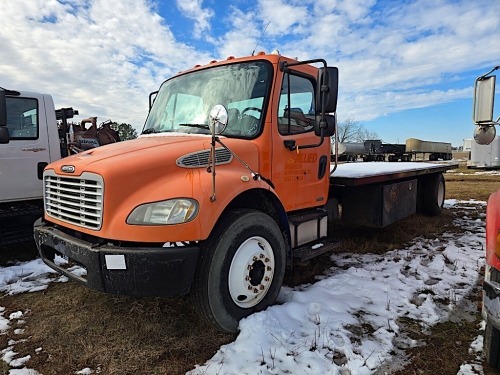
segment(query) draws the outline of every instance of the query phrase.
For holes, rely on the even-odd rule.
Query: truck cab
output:
[[[483,288],[482,316],[486,324],[484,336],[484,353],[488,364],[496,370],[500,370],[500,189],[489,196],[486,212],[486,261]],[[496,138],[496,132],[495,125],[499,125],[500,118],[493,120],[496,77],[492,73],[500,68],[500,66],[496,66],[492,70],[476,79],[474,92],[473,121],[476,126],[474,133],[474,141],[480,145],[490,145]]]
[[[50,95],[41,93],[9,90],[0,89],[0,247],[33,239],[32,228],[33,222],[43,213],[43,194],[42,177],[44,168],[50,163],[66,155],[67,147],[65,133],[67,119],[78,113],[71,108],[55,110],[53,100]],[[58,126],[58,119],[63,126],[60,130]]]
[[[157,92],[152,93],[150,110],[141,136],[137,139],[93,149],[50,164],[44,171],[45,217],[35,223],[35,239],[43,260],[50,266],[89,287],[109,293],[135,295],[183,295],[189,292],[208,320],[223,330],[235,331],[241,318],[266,307],[276,299],[293,248],[326,236],[326,212],[323,208],[328,201],[330,169],[330,136],[334,133],[337,95],[338,71],[321,60],[301,62],[278,55],[259,54],[255,56],[228,59],[189,69],[165,81]],[[85,268],[86,276],[73,275],[54,261],[56,255],[62,255]],[[310,63],[321,63],[320,69]]]
[[[1,202],[42,199],[42,177],[43,169],[51,162],[61,158],[60,144],[53,101],[50,95],[32,92],[21,92],[7,91],[5,96],[7,118],[5,126],[8,132],[7,142],[0,145],[0,180]]]

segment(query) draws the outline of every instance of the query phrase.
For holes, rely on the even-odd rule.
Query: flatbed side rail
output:
[[[352,163],[340,164],[330,178],[330,186],[358,186],[381,183],[406,179],[422,175],[438,173],[442,173],[448,170],[458,168],[458,163],[426,163],[421,162],[399,163],[363,162],[365,163]]]

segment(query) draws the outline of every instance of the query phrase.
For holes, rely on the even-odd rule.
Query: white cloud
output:
[[[368,0],[260,0],[252,7],[245,1],[237,0],[221,5],[214,1],[204,3],[200,0],[178,1],[177,6],[183,15],[194,21],[192,29],[171,29],[176,9],[162,17],[157,13],[160,5],[149,0],[73,0],[62,3],[55,0],[3,1],[0,34],[0,86],[15,89],[27,89],[54,94],[56,106],[74,106],[85,116],[97,116],[141,126],[147,114],[148,93],[158,88],[162,81],[181,70],[218,58],[247,55],[254,51],[279,49],[282,54],[303,59],[322,57],[331,65],[339,66],[341,95],[339,113],[344,117],[372,118],[418,105],[445,103],[456,98],[469,98],[475,72],[499,64],[500,44],[495,37],[500,31],[500,2],[484,0],[471,1],[421,0],[397,3]],[[382,98],[398,99],[397,107]],[[181,34],[186,42],[180,43],[175,36]],[[215,23],[215,11],[220,12]],[[404,94],[396,98],[394,93]]]
[[[104,120],[108,118],[141,127],[146,117],[149,92],[155,90],[164,79],[201,61],[209,61],[211,57],[175,40],[174,36],[161,17],[153,11],[146,0],[96,0],[90,3],[84,0],[74,0],[70,5],[62,4],[55,0],[29,0],[21,2],[6,2],[3,6],[2,27],[0,31],[0,85],[7,88],[46,92],[52,94],[58,107],[71,106],[79,109],[83,117],[97,116]]]
[[[221,59],[230,56],[235,56],[237,57],[250,55],[255,48],[258,52],[261,48],[259,45],[259,37],[261,33],[258,18],[255,12],[251,11],[244,12],[237,8],[231,7],[227,15],[224,20],[230,27],[229,31],[217,40],[218,49],[218,53]]]
[[[300,30],[299,26],[306,24],[310,21],[307,20],[308,10],[306,6],[289,4],[285,1],[281,0],[259,0],[259,10],[261,18],[263,19],[265,24],[269,23],[269,26],[266,31],[271,35],[278,35],[294,33]]]
[[[195,21],[194,30],[194,35],[196,38],[200,38],[204,32],[208,32],[211,28],[210,24],[210,20],[214,15],[214,11],[209,8],[203,8],[202,6],[203,0],[177,0],[176,2],[178,8],[186,17]]]

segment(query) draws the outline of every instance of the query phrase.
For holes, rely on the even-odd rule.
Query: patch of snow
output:
[[[391,163],[389,162],[361,162],[359,163],[352,163],[338,164],[337,168],[331,175],[334,179],[335,177],[342,178],[356,178],[381,175],[389,173],[405,172],[424,169],[432,169],[442,167],[444,163],[438,164],[434,163],[418,162]],[[335,165],[331,165],[330,171],[332,171]]]
[[[416,239],[412,245],[405,249],[392,251],[383,255],[344,253],[331,256],[335,265],[314,284],[291,288],[283,287],[279,297],[279,305],[272,306],[262,312],[250,316],[240,322],[240,333],[234,342],[221,347],[217,353],[203,365],[197,366],[187,374],[235,374],[248,373],[271,374],[299,374],[346,373],[362,375],[371,374],[386,362],[391,361],[395,339],[400,332],[399,318],[404,317],[419,320],[424,327],[428,327],[444,319],[456,308],[477,282],[480,268],[484,263],[484,223],[466,218],[456,219],[455,224],[466,230],[463,234],[445,233],[440,240]],[[469,202],[469,204],[482,207],[483,203]],[[412,346],[410,340],[404,345]]]
[[[94,373],[93,370],[88,367],[87,367],[83,369],[75,372],[75,374],[80,375],[89,375]]]
[[[18,264],[6,267],[0,267],[0,291],[5,293],[11,295],[27,292],[34,292],[43,290],[47,288],[50,282],[61,281],[61,277],[59,276],[53,277],[58,273],[43,263],[42,259],[36,259],[31,261],[19,263]]]

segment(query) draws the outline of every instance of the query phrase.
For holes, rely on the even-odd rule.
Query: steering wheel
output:
[[[262,113],[262,109],[255,107],[248,107],[244,109],[241,112],[241,116],[242,116],[246,113],[244,112],[251,111],[255,111],[259,112],[260,115]]]

